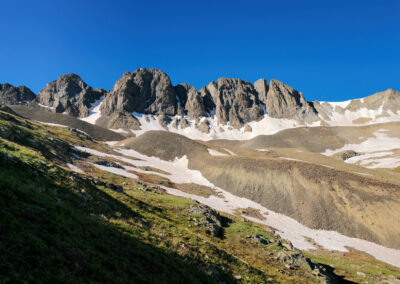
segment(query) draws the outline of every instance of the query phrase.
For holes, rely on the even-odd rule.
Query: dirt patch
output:
[[[261,214],[259,209],[255,209],[250,207],[246,208],[238,208],[234,211],[234,215],[235,214],[239,216],[245,215],[251,217],[256,218],[260,220],[266,220],[266,217],[262,214]]]
[[[138,166],[140,167],[136,167],[145,171],[150,171],[160,173],[166,175],[171,175],[171,174],[165,171],[149,166]]]
[[[143,173],[131,170],[127,170],[127,172],[137,175],[141,181],[142,181],[154,184],[163,185],[169,187],[173,187],[173,183],[168,179],[160,176],[159,175]]]
[[[186,193],[192,194],[200,196],[207,198],[211,196],[212,195],[217,196],[223,198],[223,196],[214,189],[206,186],[190,183],[185,183],[183,184],[174,184],[173,187]]]
[[[58,113],[53,113],[42,108],[38,106],[32,105],[17,105],[8,107],[15,113],[25,118],[42,122],[49,123],[64,125],[69,127],[78,129],[86,133],[96,140],[101,141],[117,141],[121,140],[125,138],[125,136],[115,132],[96,125],[94,125],[78,119],[72,116]]]

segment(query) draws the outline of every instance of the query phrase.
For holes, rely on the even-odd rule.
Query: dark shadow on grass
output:
[[[93,199],[89,202],[83,202],[84,198],[70,189],[63,188],[54,183],[55,179],[45,175],[39,175],[26,166],[0,158],[0,282],[39,282],[50,283],[57,282],[80,283],[209,283],[216,282],[201,269],[208,266],[199,259],[188,259],[147,244],[92,216],[102,212],[106,215],[114,214],[116,209],[127,217],[139,216],[117,200],[99,191],[98,195],[91,189]],[[219,280],[232,281],[232,277],[219,271]]]

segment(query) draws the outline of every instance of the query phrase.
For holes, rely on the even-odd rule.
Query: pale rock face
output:
[[[97,125],[107,128],[112,129],[131,129],[136,130],[140,129],[140,123],[136,117],[132,116],[132,114],[127,112],[121,111],[123,112],[116,112],[112,113],[108,116],[101,116],[96,122]]]
[[[188,92],[187,95],[187,101],[185,107],[187,114],[188,118],[193,119],[195,119],[207,115],[204,104],[203,96],[192,87]]]
[[[267,94],[266,105],[266,110],[269,116],[276,118],[285,118],[298,119],[306,121],[314,121],[318,119],[316,112],[312,105],[306,101],[301,93],[289,86],[279,81],[272,79],[270,82],[269,90]]]
[[[52,108],[53,112],[64,113],[77,117],[85,117],[89,115],[89,109],[93,103],[106,93],[103,89],[94,89],[86,84],[78,75],[74,74],[61,75],[57,80],[48,83],[39,93],[38,98],[39,104]]]
[[[269,88],[268,82],[264,79],[260,79],[255,82],[254,83],[254,87],[258,94],[258,98],[265,106],[267,99],[267,95]]]
[[[258,95],[254,87],[251,83],[238,79],[219,78],[218,82],[213,82],[208,85],[207,89],[213,99],[216,106],[216,117],[220,123],[225,124],[228,122],[235,128],[241,128],[245,123],[260,119],[263,115],[263,111],[259,104]]]
[[[177,96],[168,76],[168,75],[161,71],[156,69],[149,69],[141,68],[131,73],[127,72],[117,81],[114,87],[107,95],[101,107],[101,111],[102,115],[108,116],[115,112],[126,112],[131,113],[133,112],[149,114],[156,114],[175,115],[177,111]]]
[[[36,95],[28,88],[24,86],[18,86],[16,87],[6,83],[7,84],[0,84],[0,104],[10,105],[21,104],[25,104],[35,99]]]

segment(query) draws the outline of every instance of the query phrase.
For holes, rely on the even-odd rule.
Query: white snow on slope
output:
[[[109,172],[115,174],[123,176],[134,179],[137,179],[138,177],[138,176],[132,173],[130,173],[125,170],[124,169],[107,166],[100,165],[93,163],[90,164],[97,168],[101,170]]]
[[[79,173],[83,173],[85,172],[76,166],[72,164],[68,163],[66,165],[72,170]]]
[[[195,124],[195,120],[192,120],[185,118],[188,122],[188,127],[183,128],[179,124],[177,129],[172,123],[168,125],[166,129],[162,126],[157,116],[134,113],[133,114],[139,121],[141,125],[141,130],[130,130],[138,136],[150,130],[168,131],[186,136],[192,139],[207,141],[214,139],[243,140],[250,139],[259,135],[266,134],[274,134],[284,129],[292,128],[307,125],[299,123],[294,120],[272,118],[265,114],[262,120],[248,123],[252,130],[251,132],[245,130],[245,126],[240,129],[236,129],[229,125],[220,124],[215,116],[211,117],[202,117],[200,121],[207,120],[210,127],[210,133],[204,133],[197,128]],[[171,120],[176,119],[179,121],[183,118],[180,116],[170,116]],[[307,126],[319,126],[320,122],[319,121]]]
[[[351,100],[346,100],[348,101],[336,102],[326,102],[322,101],[319,103],[323,104],[321,103],[326,103],[330,105],[334,108],[337,106],[342,108],[346,108],[351,102]]]
[[[193,199],[220,211],[233,214],[236,208],[245,208],[249,207],[260,210],[260,213],[266,216],[266,220],[261,220],[248,216],[246,218],[266,225],[275,228],[280,236],[291,241],[296,248],[304,250],[316,248],[305,239],[310,237],[319,245],[329,250],[346,251],[348,246],[367,253],[380,260],[395,266],[400,267],[400,250],[392,249],[367,241],[355,238],[348,237],[334,231],[317,230],[308,228],[290,217],[271,211],[257,203],[247,199],[235,196],[214,185],[205,178],[200,171],[188,169],[188,160],[185,156],[179,159],[172,161],[165,161],[155,157],[146,156],[133,150],[119,149],[114,149],[123,155],[141,159],[141,161],[104,153],[92,149],[76,146],[77,149],[96,155],[114,157],[135,166],[145,165],[167,171],[171,173],[168,177],[172,182],[179,183],[194,183],[211,187],[217,190],[224,197],[220,197],[212,195],[207,198],[190,194],[174,189],[161,186],[169,193],[175,195]],[[104,170],[109,170],[110,167],[104,167]]]
[[[371,137],[359,144],[347,144],[342,147],[343,148],[332,150],[329,149],[322,153],[324,155],[331,156],[337,153],[347,150],[352,150],[358,152],[369,152],[386,151],[400,148],[400,138],[391,137],[384,133],[385,129],[380,129],[373,133],[374,137]]]
[[[226,154],[224,154],[216,150],[209,148],[208,147],[208,151],[210,155],[215,156],[229,156]]]
[[[229,154],[233,156],[236,155],[234,152],[226,148],[222,148],[229,153]]]
[[[400,166],[400,157],[384,157],[393,154],[393,152],[387,152],[387,151],[396,149],[400,149],[400,138],[395,137],[391,137],[384,133],[387,130],[383,129],[379,129],[373,133],[374,137],[370,137],[361,143],[359,144],[345,144],[342,148],[331,150],[333,149],[329,149],[320,154],[331,156],[335,154],[343,151],[352,150],[362,154],[362,155],[353,157],[345,161],[345,162],[354,164],[358,164],[365,167],[370,168],[392,168]]]
[[[334,111],[330,114],[329,119],[325,121],[331,126],[351,126],[368,125],[380,123],[400,121],[400,112],[394,113],[391,111],[383,111],[384,103],[377,109],[370,109],[363,107],[355,111],[345,110],[343,114],[339,112]],[[371,119],[364,123],[358,124],[360,123],[354,123],[355,120],[360,119],[365,119],[364,118]],[[327,103],[334,107],[337,105],[340,106],[338,103],[332,105],[332,103]],[[343,105],[345,105],[346,102],[343,102]]]
[[[69,126],[59,124],[44,122],[38,121],[36,120],[34,121],[45,125],[59,127],[67,128]]]
[[[216,116],[211,114],[209,117],[201,117],[200,121],[208,120],[209,128],[209,133],[205,133],[199,130],[195,121],[184,117],[188,122],[187,127],[182,127],[180,123],[177,126],[170,122],[166,128],[160,123],[158,116],[133,112],[132,114],[137,118],[141,126],[139,130],[127,130],[125,129],[111,130],[128,134],[131,132],[138,136],[150,130],[168,131],[186,136],[192,139],[207,141],[214,139],[243,140],[248,140],[260,135],[271,135],[286,129],[300,127],[314,127],[321,126],[323,122],[319,121],[311,123],[303,123],[290,119],[279,119],[270,117],[266,112],[260,121],[253,121],[248,123],[252,131],[249,131],[244,127],[236,129],[228,124],[220,124],[217,120]],[[383,111],[383,103],[380,108],[373,110],[364,107],[354,111],[346,110],[342,113],[334,111],[330,114],[329,119],[325,121],[328,125],[335,126],[342,126],[367,125],[388,122],[400,121],[400,111],[396,113],[389,111]],[[100,107],[105,97],[103,97],[95,102],[89,111],[89,116],[81,119],[87,122],[94,124],[101,115],[100,111]],[[328,104],[335,109],[335,107],[346,108],[351,101],[343,102],[321,102],[322,105]],[[363,124],[355,124],[354,121],[361,118],[371,119]],[[170,116],[171,121],[175,120],[179,122],[184,118],[178,115]]]
[[[104,143],[110,146],[113,146],[117,143],[121,141],[108,141],[104,142]]]
[[[38,103],[39,106],[44,108],[51,109],[51,110],[55,108],[53,107],[48,106]]]
[[[99,100],[95,101],[89,110],[89,114],[88,116],[84,118],[79,118],[82,120],[92,124],[95,124],[98,118],[100,118],[101,114],[100,110],[101,104],[102,104],[104,100],[104,96],[102,96]]]

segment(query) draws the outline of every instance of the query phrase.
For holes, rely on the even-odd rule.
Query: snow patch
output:
[[[229,153],[229,154],[233,156],[236,155],[234,152],[226,148],[222,148]]]
[[[68,163],[66,165],[72,170],[79,173],[83,173],[85,172],[76,166],[72,164]]]
[[[227,155],[222,153],[216,150],[209,148],[208,147],[208,151],[210,155],[215,156],[229,156]]]
[[[69,126],[59,124],[44,122],[38,121],[34,121],[45,125],[57,127],[61,127],[66,128]]]
[[[325,102],[327,103],[333,107],[334,109],[337,106],[342,108],[346,108],[351,102],[351,100],[347,100],[349,101],[335,102]]]
[[[53,110],[55,108],[53,107],[47,106],[39,103],[38,104],[40,107],[49,109]]]
[[[138,176],[132,173],[127,172],[125,169],[118,168],[107,166],[99,165],[94,163],[90,163],[90,164],[99,169],[105,171],[115,174],[123,176],[134,179],[137,179],[138,177]]]
[[[102,104],[104,100],[104,96],[101,97],[101,98],[94,102],[90,109],[89,110],[89,114],[87,117],[83,118],[79,118],[80,120],[85,121],[92,124],[96,124],[96,122],[101,115],[100,109]]]

